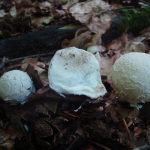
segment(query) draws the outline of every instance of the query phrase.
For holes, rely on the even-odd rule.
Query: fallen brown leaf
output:
[[[46,67],[44,66],[46,65],[42,62],[38,62],[38,58],[25,58],[25,61],[29,64],[34,67],[34,71],[35,69],[38,73],[38,75],[40,75],[46,70],[42,68]]]
[[[48,125],[45,121],[41,120],[38,120],[34,125],[33,130],[36,136],[39,137],[43,138],[48,137],[53,135],[53,129],[49,126],[51,125]]]
[[[108,75],[109,74],[111,73],[113,65],[118,58],[120,57],[120,51],[116,51],[116,54],[114,56],[110,57],[109,56],[107,52],[102,55],[104,56],[101,56],[100,66],[100,70],[101,76],[106,78]]]

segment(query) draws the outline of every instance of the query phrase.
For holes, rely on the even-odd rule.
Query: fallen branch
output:
[[[52,56],[55,54],[53,53],[46,53],[42,54],[32,55],[29,56],[21,57],[9,60],[6,60],[5,56],[4,58],[3,58],[1,63],[0,66],[0,71],[5,65],[9,65],[8,64],[22,60],[26,58],[33,58],[45,56]]]
[[[55,26],[48,27],[43,29],[39,31],[33,32],[29,32],[20,36],[16,37],[12,37],[0,40],[0,57],[2,57],[6,56],[10,58],[15,58],[23,56],[32,55],[39,53],[46,53],[53,52],[59,49],[61,49],[61,43],[63,39],[70,39],[74,38],[74,35],[77,29],[79,29],[80,28],[70,29],[64,29],[66,30],[59,29],[64,26],[66,25],[53,25]]]

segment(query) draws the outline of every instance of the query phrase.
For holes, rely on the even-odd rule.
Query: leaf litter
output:
[[[1,75],[7,71],[16,69],[25,71],[33,80],[36,90],[24,105],[11,106],[0,100],[0,147],[8,150],[27,149],[39,150],[50,149],[87,149],[104,149],[109,150],[124,149],[122,150],[138,148],[150,143],[149,130],[150,119],[148,114],[150,110],[143,105],[144,111],[136,108],[131,108],[128,103],[121,103],[117,101],[115,89],[111,82],[106,79],[108,74],[111,72],[113,64],[120,56],[130,52],[145,52],[149,54],[149,27],[140,32],[139,36],[134,36],[134,34],[128,32],[128,28],[117,38],[107,43],[104,42],[102,36],[111,26],[112,22],[111,20],[116,17],[116,13],[119,8],[124,7],[127,3],[116,4],[112,3],[108,4],[107,2],[98,0],[88,1],[70,0],[72,1],[62,0],[54,1],[52,0],[39,2],[38,0],[25,2],[20,0],[14,0],[0,3],[2,7],[0,10],[1,23],[0,28],[0,38],[5,38],[20,35],[29,31],[35,32],[36,31],[51,25],[52,22],[61,23],[67,19],[71,24],[73,22],[85,26],[76,32],[74,39],[70,40],[65,39],[62,42],[62,48],[74,46],[86,50],[91,46],[95,46],[101,57],[101,64],[100,64],[102,80],[108,92],[104,96],[94,100],[92,100],[85,96],[66,95],[66,99],[62,97],[53,90],[49,88],[48,75],[48,67],[52,57],[45,57],[27,58],[4,65],[1,71]],[[132,3],[136,7],[138,3]]]

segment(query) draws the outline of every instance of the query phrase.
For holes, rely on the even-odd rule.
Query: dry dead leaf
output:
[[[139,111],[136,107],[134,108],[133,108],[129,106],[130,107],[126,107],[119,105],[121,106],[116,107],[116,111],[122,116],[125,117],[133,119],[131,118],[137,118],[138,114],[139,116]]]
[[[42,62],[38,62],[38,58],[26,58],[25,61],[29,64],[34,67],[34,71],[35,69],[38,73],[38,75],[40,75],[46,70],[42,68],[46,67],[44,66],[46,65]]]
[[[43,94],[50,90],[50,88],[48,84],[47,86],[44,86],[36,92],[39,94]]]
[[[9,127],[8,125],[7,131],[10,135],[11,133],[11,135],[10,139],[15,140],[15,138],[22,139],[20,138],[24,135],[23,134],[19,127],[11,125]]]
[[[149,29],[150,28],[144,29],[146,30],[141,31],[141,35],[137,37],[132,37],[132,39],[130,39],[129,35],[127,33],[128,27],[124,32],[119,38],[112,41],[111,44],[107,45],[107,49],[120,50],[122,55],[130,52],[148,52],[149,54],[149,50],[150,48],[146,42],[144,42],[145,40],[150,38]]]
[[[54,17],[50,16],[51,17],[43,17],[37,18],[37,17],[33,19],[32,18],[32,23],[38,27],[38,28],[43,27],[44,27],[44,24],[49,24]]]
[[[86,22],[85,24],[91,31],[95,33],[99,31],[100,31],[100,33],[101,35],[105,33],[108,28],[110,27],[111,23],[111,19],[115,17],[116,13],[115,15],[115,11],[111,10],[110,11],[106,11],[106,12],[100,14],[93,12],[90,20],[87,24]]]
[[[47,108],[40,103],[36,103],[35,113],[36,112],[40,114],[43,114],[48,116],[49,115],[48,110]]]
[[[15,138],[21,139],[21,138],[23,135],[22,131],[19,129],[20,128],[12,125],[9,125],[6,131],[1,129],[0,132],[0,141],[1,145],[0,143],[0,148],[6,148],[8,150],[10,149],[11,150],[15,143],[13,140],[17,139]]]
[[[149,52],[150,46],[149,48],[148,44],[145,43],[147,42],[143,42],[149,38],[146,36],[140,35],[142,36],[139,36],[135,38],[132,40],[128,41],[125,45],[125,47],[121,50],[121,54],[125,54],[131,52]]]
[[[21,65],[21,69],[22,71],[26,71],[27,68],[29,64],[28,63],[24,63]]]
[[[44,72],[40,75],[40,79],[43,85],[43,86],[47,86],[49,83],[48,76],[48,72]]]
[[[0,138],[1,143],[2,143],[8,140],[9,138],[10,140],[11,134],[6,131],[1,129],[0,131],[0,135],[1,139]]]
[[[94,134],[95,135],[96,135],[105,139],[106,137],[107,139],[111,138],[112,134],[114,131],[115,130],[111,130],[110,126],[102,121],[100,120],[93,120],[91,121],[90,122],[90,123],[84,126],[84,130],[88,129],[87,130],[89,133],[90,129]],[[94,133],[93,131],[94,128]]]
[[[135,133],[134,131],[134,136],[137,137],[142,133],[142,129],[137,127],[137,128],[134,129]]]
[[[108,51],[109,50],[113,49],[111,50],[122,50],[120,49],[124,48],[125,44],[130,40],[126,37],[128,37],[127,30],[128,32],[128,27],[122,34],[119,38],[115,39],[108,45],[107,46]]]
[[[106,108],[106,112],[108,117],[106,118],[110,121],[112,121],[112,120],[116,122],[117,121],[119,120],[119,117],[116,111],[116,109],[114,105],[110,105],[110,106]]]
[[[7,141],[1,144],[0,147],[2,150],[4,149],[8,150],[12,150],[13,146],[14,146],[15,142],[11,140],[7,140]]]
[[[34,125],[33,130],[36,136],[39,137],[43,138],[48,137],[53,135],[53,129],[49,126],[51,125],[48,125],[45,121],[41,120],[38,120]]]
[[[111,23],[111,19],[115,17],[115,11],[107,11],[110,10],[110,5],[108,3],[101,0],[90,0],[92,1],[79,2],[79,3],[72,1],[73,3],[68,6],[69,5],[67,5],[62,8],[67,9],[68,7],[69,12],[67,13],[67,17],[70,19],[74,20],[74,18],[83,24],[87,26],[92,32],[97,33],[100,29],[100,34],[102,35],[109,27]],[[72,16],[75,17],[73,18],[72,18]],[[72,5],[73,4],[75,5]]]
[[[38,74],[37,70],[35,70],[33,66],[29,65],[28,66],[26,70],[26,71],[28,74],[32,79],[35,87],[39,89],[40,88],[43,86],[42,81],[41,83],[40,76]]]
[[[31,97],[25,102],[29,102],[32,101],[36,99],[41,99],[41,98],[45,99],[49,99],[53,100],[57,101],[55,100],[59,101],[57,100],[66,101],[79,102],[83,101],[87,98],[86,96],[70,95],[65,95],[65,98],[61,96],[53,90],[50,89],[49,85],[45,86],[41,88],[32,94]]]
[[[51,144],[48,142],[47,142],[41,138],[37,137],[37,142],[42,148],[47,149],[52,149]]]
[[[76,131],[75,132],[75,133],[80,135],[83,136],[84,136],[85,133],[82,127],[77,127]]]
[[[66,132],[64,128],[64,122],[68,122],[69,121],[65,118],[61,116],[59,117],[57,117],[51,120],[47,119],[43,119],[48,123],[51,124],[58,132],[59,130],[59,135],[62,136],[64,131],[64,134]]]
[[[56,113],[56,112],[58,105],[59,101],[55,100],[51,100],[47,99],[48,100],[43,100],[42,102],[43,106],[44,106],[50,111],[54,113]]]
[[[21,114],[21,118],[22,118],[27,121],[32,122],[36,121],[42,113],[42,115],[49,116],[50,118],[50,115],[48,111],[50,111],[42,104],[42,100],[37,100],[32,102],[26,103],[21,107],[22,111]]]
[[[80,0],[70,0],[66,3],[68,4],[63,5],[62,8],[66,10],[71,6],[79,1]]]
[[[46,69],[45,68],[46,65],[42,62],[38,62],[37,59],[39,58],[28,58],[26,59],[27,64],[26,63],[25,62],[22,66],[23,71],[25,68],[27,72],[30,76],[31,77],[39,83],[39,85],[44,85],[44,86],[48,85],[49,81],[48,80],[48,73]],[[29,64],[28,66],[26,65],[28,64]]]
[[[125,146],[129,148],[136,148],[141,146],[145,144],[147,144],[147,138],[145,133],[142,133],[145,135],[141,138],[139,138],[135,137],[133,132],[129,132],[131,133],[131,139],[133,140],[129,140],[128,136],[126,132],[118,132],[119,138],[119,140],[120,144]]]
[[[131,52],[144,52],[148,50],[148,46],[141,42],[129,42],[127,43],[126,43],[125,47],[121,50],[121,54],[125,54]]]
[[[109,5],[109,4],[103,1],[99,0],[93,0],[91,1],[81,2],[77,3],[70,7],[69,11],[75,19],[80,21],[80,22],[84,24],[89,22],[89,20],[91,17],[91,12],[92,12],[94,8],[100,11],[99,12],[99,13],[104,11],[108,10],[110,6]]]
[[[109,76],[107,75],[110,74],[112,70],[113,65],[115,62],[120,56],[120,51],[116,51],[116,54],[111,57],[109,57],[108,53],[105,53],[105,54],[101,56],[100,66],[100,70],[101,76],[105,77]]]

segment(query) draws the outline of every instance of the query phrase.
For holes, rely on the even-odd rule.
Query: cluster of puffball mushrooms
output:
[[[64,93],[65,94],[85,95],[93,99],[97,98],[102,95],[106,94],[106,89],[102,83],[100,73],[100,69],[99,58],[97,54],[95,55],[87,51],[73,47],[69,48],[61,49],[56,52],[49,65],[48,75],[49,83],[50,88],[57,92],[59,94],[65,97]],[[13,106],[17,103],[19,103],[24,104],[26,101],[31,95],[35,90],[33,83],[31,79],[26,72],[25,72],[18,70],[11,70],[13,71],[6,72],[0,79],[0,97],[4,100],[10,102]]]
[[[91,98],[91,99],[95,99],[106,94],[106,89],[101,80],[100,69],[100,57],[99,52],[97,52],[94,46],[87,48],[87,51],[73,47],[62,49],[57,51],[51,61],[49,65],[48,75],[49,83],[50,88],[57,92],[59,94],[64,97],[69,94],[80,95],[85,95]],[[125,101],[129,102],[133,107],[138,103],[150,101],[150,78],[149,80],[150,72],[150,55],[148,54],[137,52],[132,52],[126,54],[122,56],[114,63],[112,72],[108,76],[108,80],[112,81],[115,87],[120,101]],[[32,94],[35,90],[33,83],[31,79],[27,73],[19,70],[13,70],[5,73],[0,79],[0,96],[4,101],[8,101],[13,105],[19,103],[24,104],[26,101]]]

